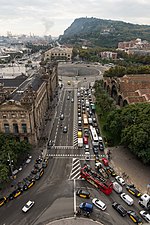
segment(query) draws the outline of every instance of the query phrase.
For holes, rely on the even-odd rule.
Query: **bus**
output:
[[[90,130],[92,142],[93,146],[98,146],[99,144],[99,140],[96,130],[93,126],[90,125]]]
[[[84,112],[83,117],[83,121],[84,129],[88,128],[88,118],[86,114]]]
[[[104,193],[104,194],[109,195],[112,193],[113,188],[113,184],[110,180],[105,178],[91,169],[88,165],[86,165],[82,168],[81,169],[81,178],[85,178],[84,179],[95,187],[97,188]]]

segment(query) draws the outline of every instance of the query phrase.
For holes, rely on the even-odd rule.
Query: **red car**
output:
[[[83,140],[84,144],[88,144],[88,138],[84,136]]]
[[[110,166],[108,164],[108,160],[106,158],[102,158],[102,161],[105,166]]]

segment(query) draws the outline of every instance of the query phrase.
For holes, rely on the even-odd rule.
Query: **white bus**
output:
[[[99,140],[96,130],[93,126],[90,125],[90,130],[92,142],[93,146],[98,146],[99,144]]]

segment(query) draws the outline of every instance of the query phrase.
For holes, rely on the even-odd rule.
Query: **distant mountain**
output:
[[[59,37],[59,42],[63,44],[64,43],[72,44],[83,43],[88,43],[88,45],[95,45],[103,47],[117,47],[118,42],[123,41],[127,41],[132,40],[138,38],[142,38],[140,39],[150,41],[150,25],[140,25],[136,24],[128,23],[121,21],[108,20],[93,18],[81,18],[75,19],[71,26],[67,28],[64,32],[64,34]]]

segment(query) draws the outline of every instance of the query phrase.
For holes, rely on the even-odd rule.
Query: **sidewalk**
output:
[[[105,149],[105,154],[109,148],[111,152],[111,159],[110,163],[115,170],[118,174],[118,175],[122,176],[122,172],[123,174],[124,172],[129,176],[127,180],[125,181],[128,183],[134,183],[137,188],[143,193],[147,193],[147,185],[150,184],[150,166],[142,164],[128,149],[121,147],[123,146],[120,146],[116,147],[110,147]]]
[[[31,152],[32,158],[30,163],[24,165],[22,171],[19,171],[16,176],[16,179],[11,182],[7,183],[4,189],[0,191],[0,195],[2,196],[6,196],[10,193],[15,189],[15,185],[18,185],[16,184],[24,179],[22,178],[25,178],[30,174],[32,169],[34,168],[35,160],[40,156],[45,157],[47,153],[47,140],[43,141],[44,140],[39,141],[39,145],[33,148],[33,150]],[[45,128],[43,132],[48,135],[49,137],[53,126],[55,114],[55,107],[54,107],[50,110],[53,110],[49,113],[51,113],[51,121],[48,121],[48,126],[45,126]],[[56,105],[56,102],[58,97],[57,95],[55,99],[54,97],[54,102]]]

